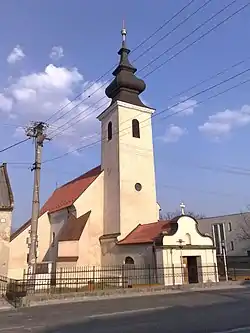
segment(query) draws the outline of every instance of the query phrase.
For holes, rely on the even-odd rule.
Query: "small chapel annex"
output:
[[[155,110],[143,104],[139,96],[146,88],[145,82],[135,76],[136,69],[130,62],[128,58],[130,51],[126,45],[126,30],[122,29],[122,45],[119,51],[120,61],[113,73],[114,79],[106,89],[106,94],[110,99],[110,105],[97,117],[101,124],[101,165],[96,167],[57,189],[41,208],[38,223],[37,263],[43,262],[52,263],[54,267],[96,266],[119,265],[126,263],[141,265],[163,266],[184,265],[194,268],[197,279],[199,267],[208,266],[212,269],[209,280],[216,281],[216,257],[212,239],[199,233],[197,222],[193,218],[183,215],[171,221],[159,221],[159,207],[156,196],[155,172],[151,117]],[[9,266],[8,275],[13,278],[22,278],[23,272],[27,267],[30,224],[30,219],[11,235]],[[180,247],[180,239],[184,240]]]

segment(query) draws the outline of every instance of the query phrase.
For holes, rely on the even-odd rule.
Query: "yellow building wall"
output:
[[[27,270],[27,255],[29,251],[27,243],[27,239],[30,235],[29,233],[30,227],[29,225],[26,229],[10,242],[10,251],[8,273],[8,277],[16,279],[22,279],[23,277],[24,270]],[[37,261],[40,262],[42,261],[46,254],[49,246],[50,240],[50,224],[48,215],[45,212],[38,220],[38,253],[37,251],[38,256]]]
[[[75,257],[79,255],[79,241],[60,241],[58,244],[58,257]]]
[[[104,234],[109,234],[120,233],[120,239],[123,238],[140,223],[142,224],[159,221],[159,207],[156,200],[155,176],[151,116],[154,110],[146,107],[141,107],[118,101],[113,104],[100,115],[99,119],[102,123],[102,166],[104,170],[104,191],[105,195],[104,202]],[[140,138],[134,138],[132,135],[132,119],[137,119],[140,124]],[[107,135],[108,123],[112,121],[113,133],[112,139],[108,142]],[[136,191],[135,186],[136,183],[140,183],[142,187],[141,191]]]
[[[101,265],[101,250],[99,238],[103,235],[103,173],[101,173],[96,179],[80,197],[75,201],[74,205],[77,213],[77,217],[82,215],[91,210],[91,213],[82,234],[80,238],[78,247],[79,251],[78,254],[79,258],[77,262],[77,266],[96,265],[98,266]]]
[[[12,212],[8,211],[0,211],[0,275],[5,276],[7,276],[8,271],[9,253],[9,244],[11,228],[12,220]]]

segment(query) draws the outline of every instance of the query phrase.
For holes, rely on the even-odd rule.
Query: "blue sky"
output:
[[[51,118],[49,134],[59,134],[44,145],[43,160],[50,159],[99,139],[99,124],[95,117],[101,110],[105,100],[98,102],[104,95],[102,85],[112,77],[111,72],[100,81],[94,82],[118,61],[117,52],[120,46],[121,21],[125,19],[128,35],[128,45],[132,50],[186,4],[187,0],[153,2],[148,0],[115,2],[110,0],[84,2],[79,0],[65,1],[24,1],[21,6],[16,0],[1,3],[0,20],[1,41],[0,58],[0,129],[1,149],[25,137],[22,128],[32,120],[45,120],[93,83],[78,101],[91,94],[89,99],[59,119]],[[153,126],[158,199],[164,211],[174,211],[183,200],[188,209],[208,215],[214,215],[237,212],[245,208],[250,202],[248,183],[250,176],[248,145],[250,118],[250,104],[249,83],[209,101],[196,105],[203,99],[250,78],[249,72],[229,82],[195,98],[190,97],[196,93],[250,67],[250,59],[217,78],[205,83],[177,98],[170,98],[214,74],[250,56],[249,32],[250,28],[250,6],[144,79],[148,87],[142,97],[159,112],[186,98],[185,103],[153,119]],[[43,203],[56,187],[100,163],[100,146],[96,145],[77,154],[70,154],[60,159],[44,164],[41,181],[41,202]],[[138,71],[230,2],[211,0],[204,8],[135,62]],[[15,198],[14,227],[22,224],[30,215],[33,177],[28,164],[9,164],[9,170]],[[142,71],[137,75],[142,77],[249,1],[237,0],[227,9],[188,38]],[[206,1],[195,0],[190,6],[146,43],[130,55],[134,60]],[[17,163],[33,161],[34,147],[30,141],[1,154],[1,162]],[[188,106],[187,110],[179,115],[163,118],[168,114]],[[76,123],[77,116],[87,108],[89,116]],[[65,126],[60,133],[55,129],[67,121],[71,121],[72,126]],[[98,93],[92,94],[99,87]]]

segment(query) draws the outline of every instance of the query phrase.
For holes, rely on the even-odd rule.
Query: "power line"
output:
[[[143,79],[147,77],[164,65],[168,62],[173,59],[186,50],[196,43],[215,30],[220,26],[239,13],[246,8],[249,4],[250,3],[248,3],[230,15],[210,29],[199,37],[194,41],[189,44],[169,58],[160,65],[145,75],[144,74]],[[200,25],[189,34],[188,35],[184,37],[175,44],[169,48],[157,58],[157,59],[165,54],[182,41],[188,37],[199,29],[205,24],[209,21],[213,19],[218,15],[220,14],[230,6],[236,2],[238,0],[233,0],[232,2],[224,7]],[[76,122],[72,124],[71,121],[79,117],[82,113],[81,111],[80,114],[75,115],[74,117],[69,120],[59,127],[59,129],[65,127],[69,122],[69,126],[65,128],[67,129],[71,126],[76,123]],[[95,105],[105,98],[107,97],[105,96],[104,96],[95,103],[86,108],[83,112],[87,111],[87,110]],[[150,62],[140,70],[137,72],[140,72],[150,65],[152,62],[156,60],[156,57],[154,60]],[[83,102],[81,100],[81,102],[68,111],[69,112],[74,108],[78,106]],[[57,133],[54,137],[58,135]],[[91,112],[89,115],[94,112]],[[98,89],[101,88],[100,86]]]
[[[196,10],[183,20],[177,25],[169,32],[161,37],[155,44],[147,49],[134,60],[134,62],[136,61],[154,47],[161,41],[164,39],[176,30],[188,20],[196,14],[202,9],[209,3],[213,0],[208,0]],[[75,119],[82,113],[86,112],[89,109],[95,105],[103,99],[107,97],[105,96],[104,96],[92,105],[89,106],[83,111],[79,114],[74,116],[73,119],[68,120],[65,124],[61,125],[60,129],[61,128],[71,121]],[[60,119],[75,108],[81,104],[87,99],[84,99],[60,116],[56,121]],[[105,82],[99,87],[91,94],[87,97],[90,98],[95,93],[105,86],[107,83]],[[233,0],[233,2],[214,15],[213,18],[223,11],[224,10],[229,6],[237,0]],[[149,64],[144,67],[145,69],[151,62]],[[107,81],[111,83],[111,80]],[[138,73],[141,71],[139,69]],[[202,25],[206,23],[202,22],[204,23]]]
[[[169,32],[162,37],[154,45],[147,49],[134,60],[134,62],[136,61],[154,47],[161,41],[164,39],[176,30],[183,24],[192,17],[199,11],[204,8],[207,4],[211,2],[213,0],[208,0],[196,10],[189,15],[188,17],[183,20],[177,25]],[[75,105],[69,110],[64,113],[58,118],[54,121],[57,121],[63,117],[68,113],[69,113],[84,102],[107,84],[106,82],[105,82],[86,98],[81,101]],[[92,105],[90,105],[79,114],[76,115],[72,118],[67,121],[62,125],[58,129],[62,128],[70,122],[78,117],[83,113],[84,113],[89,109],[98,103],[105,98],[107,97],[105,96],[104,96]],[[147,65],[143,67],[145,68],[149,65]],[[107,81],[111,83],[111,80]],[[190,4],[193,2],[191,0]],[[233,0],[233,2],[235,1],[237,0]],[[227,5],[225,9],[228,7]],[[178,12],[179,16],[180,12]],[[55,136],[56,135],[52,136],[55,137]],[[169,22],[171,21],[170,19]]]
[[[148,52],[161,42],[166,38],[169,36],[181,26],[184,24],[201,10],[205,8],[209,3],[213,1],[214,0],[207,0],[206,2],[193,12],[189,15],[166,34],[164,35],[157,41],[152,45],[145,50],[137,57],[133,60],[135,62],[140,58],[142,57]]]
[[[167,25],[175,18],[191,5],[195,0],[191,0],[191,1],[174,14],[172,17],[165,22],[158,28],[149,36],[146,38],[138,45],[131,51],[131,53],[136,51],[137,49],[143,45],[154,36]],[[96,80],[87,88],[82,92],[76,96],[75,97],[75,98],[66,104],[50,116],[46,121],[47,122],[52,119],[52,118],[63,110],[68,106],[74,101],[80,97],[98,82],[108,75],[116,66],[117,65],[114,65],[107,71],[103,74]],[[84,101],[85,101],[90,98],[90,96],[94,94],[96,92],[101,88],[99,87],[98,89],[94,91],[91,95],[84,99]]]
[[[188,34],[180,39],[179,41],[174,44],[169,48],[159,55],[153,59],[141,69],[140,68],[140,72],[142,71],[149,66],[159,59],[175,47],[180,44],[185,40],[191,36],[205,25],[228,8],[234,4],[237,0],[234,0],[232,1],[217,12],[200,24]],[[209,1],[205,3],[204,4],[201,8],[203,8],[204,5],[207,5]]]
[[[246,62],[250,60],[250,59],[249,55],[248,57],[231,65],[220,71],[212,75],[205,79],[198,82],[192,86],[183,90],[180,92],[168,98],[168,102],[169,101],[182,95],[185,94],[190,91],[205,83],[222,75],[226,73],[230,70],[241,65]]]
[[[209,87],[205,89],[178,103],[176,103],[170,107],[166,108],[159,112],[154,114],[153,116],[146,119],[141,122],[142,123],[149,120],[154,117],[156,117],[167,111],[168,111],[188,100],[192,98],[196,97],[217,87],[224,83],[225,83],[245,73],[250,70],[250,68],[246,70],[216,84]],[[102,139],[94,142],[84,146],[78,148],[72,151],[63,154],[51,159],[47,160],[46,160],[42,163],[45,163],[59,159],[70,154],[74,152],[78,152],[84,149],[95,145],[106,139],[104,138]],[[211,96],[204,100],[196,104],[201,104],[205,102],[206,101],[219,96],[240,86],[249,82],[250,82],[250,78],[246,80],[241,82],[223,91]],[[164,118],[168,118],[180,113],[183,112],[189,108],[190,107],[186,107],[171,114]],[[129,127],[115,133],[113,134],[117,134],[120,133],[125,130],[125,131],[131,127]],[[145,125],[148,126],[148,124]]]
[[[205,79],[200,81],[197,83],[188,88],[187,88],[167,99],[167,103],[168,102],[175,98],[179,97],[184,94],[205,83],[224,74],[229,71],[229,70],[239,66],[246,62],[250,60],[250,58],[249,56],[244,59],[235,63],[234,63],[221,71],[220,71]],[[76,122],[71,123],[71,121],[78,117],[80,115],[76,115],[75,117],[70,120],[70,126],[67,127],[63,130],[66,131],[70,128],[69,127],[73,126]],[[97,111],[102,108],[106,108],[104,107],[110,102],[108,101],[103,104],[96,109],[94,110]],[[86,116],[82,117],[79,118],[77,122],[81,121],[87,118],[90,114],[88,113]],[[51,137],[53,138],[58,137],[56,136],[63,134],[58,132],[58,133]],[[100,102],[104,97],[99,100],[96,103]]]
[[[181,53],[189,48],[205,37],[212,32],[225,23],[236,15],[238,14],[250,5],[250,3],[247,3],[236,11],[230,15],[203,34],[191,43],[186,46],[174,55],[159,65],[151,71],[147,73],[144,77],[145,78],[147,77],[157,70],[163,66],[168,62],[173,59]],[[226,8],[230,5],[236,1],[237,0],[234,0],[234,1],[225,7]],[[213,19],[215,16],[214,14]]]
[[[6,151],[19,145],[29,140],[31,138],[27,138],[23,140],[15,143],[1,150],[0,149],[0,153]]]

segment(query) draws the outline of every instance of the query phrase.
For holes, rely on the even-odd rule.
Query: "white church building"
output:
[[[196,282],[217,281],[216,256],[215,249],[211,237],[199,233],[197,220],[183,214],[170,221],[159,221],[160,208],[157,202],[156,193],[154,156],[151,117],[155,110],[143,104],[139,96],[146,88],[145,82],[135,76],[136,69],[129,61],[128,56],[130,52],[125,43],[126,30],[122,29],[122,45],[119,51],[120,61],[113,73],[114,78],[105,93],[112,103],[97,117],[101,124],[101,165],[89,171],[55,190],[41,208],[38,222],[37,263],[48,262],[58,269],[61,267],[104,266],[129,264],[138,265],[149,265],[156,268],[160,266],[164,271],[161,278],[165,284]],[[30,219],[11,235],[8,275],[13,278],[22,278],[23,272],[27,268],[28,248],[30,233]],[[169,278],[168,270],[174,271],[175,280]]]

